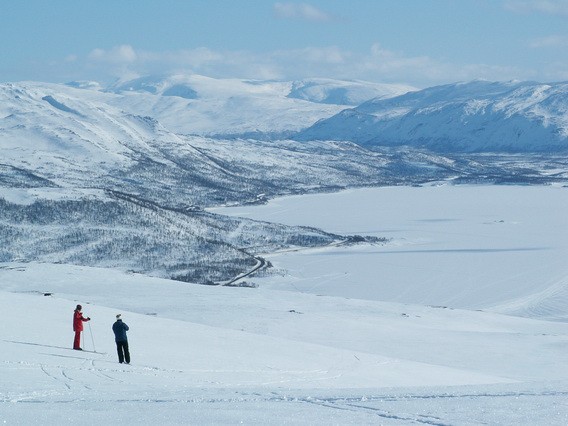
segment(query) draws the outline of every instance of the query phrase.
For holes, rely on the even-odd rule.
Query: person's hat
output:
[[[117,314],[116,317],[117,320],[121,319],[121,314]]]
[[[79,303],[76,307],[76,310],[80,311],[81,309],[82,311],[82,307]]]

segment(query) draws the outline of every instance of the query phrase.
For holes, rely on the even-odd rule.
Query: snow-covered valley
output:
[[[319,81],[287,83],[216,80],[195,76],[186,80],[140,80],[102,91],[96,85],[80,88],[64,85],[28,82],[0,84],[0,220],[3,242],[0,248],[0,261],[27,261],[58,262],[97,267],[111,267],[163,277],[202,283],[225,283],[257,266],[259,253],[293,247],[315,247],[350,238],[348,234],[330,235],[321,230],[301,228],[296,229],[208,214],[202,209],[211,206],[261,203],[276,196],[336,191],[347,188],[389,185],[418,185],[433,181],[541,184],[565,182],[568,178],[566,156],[529,153],[521,155],[487,154],[439,154],[409,149],[367,149],[347,141],[311,141],[232,139],[218,139],[184,134],[169,122],[201,123],[202,117],[184,118],[186,113],[205,112],[203,104],[237,96],[242,102],[232,110],[247,125],[267,126],[276,132],[289,121],[281,120],[282,114],[291,114],[309,121],[330,115],[328,108],[346,107],[327,103],[332,99],[358,99],[383,93],[377,99],[392,97],[409,87],[366,85],[357,82]],[[232,123],[210,116],[223,136],[235,130]],[[300,101],[318,117],[296,109],[295,103]],[[268,101],[274,109],[270,114],[263,105]],[[309,124],[301,120],[298,125],[303,128]],[[195,91],[197,100],[186,94]]]
[[[568,281],[568,220],[568,161],[565,154],[566,85],[472,82],[417,91],[409,86],[319,79],[290,82],[214,79],[193,75],[142,78],[103,87],[94,82],[59,84],[28,82],[0,84],[0,310],[3,314],[0,341],[0,423],[55,425],[79,420],[84,424],[396,424],[568,424]],[[378,146],[356,137],[394,133],[412,141],[457,141],[468,149]],[[132,365],[118,364],[111,326],[118,312],[129,326]],[[79,302],[92,319],[83,334],[83,352],[72,350],[71,314]]]
[[[265,206],[222,209],[225,213],[295,225],[299,222],[341,233],[389,236],[390,242],[379,246],[343,246],[285,252],[268,256],[278,273],[252,279],[258,288],[237,288],[200,286],[111,270],[57,264],[5,263],[0,266],[0,303],[3,314],[0,420],[8,424],[60,424],[79,418],[84,425],[118,421],[129,424],[472,424],[565,424],[568,419],[568,357],[568,328],[564,309],[568,286],[566,222],[567,188],[560,186],[430,186],[366,189],[329,194],[276,199]],[[118,312],[130,326],[131,366],[117,363],[111,326]],[[83,347],[100,353],[71,351],[71,313],[78,302],[93,320],[83,334]]]

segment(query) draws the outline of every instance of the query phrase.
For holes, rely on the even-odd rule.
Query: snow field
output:
[[[559,372],[566,371],[565,353],[568,343],[566,325],[487,313],[349,299],[269,290],[196,286],[112,271],[62,265],[2,264],[0,309],[6,313],[6,325],[0,345],[3,355],[0,413],[9,424],[54,424],[77,415],[88,425],[118,418],[127,424],[161,422],[170,424],[260,424],[398,424],[413,421],[422,411],[447,422],[450,411],[455,419],[481,418],[471,412],[497,398],[518,410],[519,397],[529,405],[553,402],[561,407],[555,418],[568,413],[561,405],[567,381]],[[83,303],[85,314],[93,318],[90,324],[98,354],[71,350],[71,314],[76,303]],[[129,335],[133,365],[119,365],[110,327],[117,312],[131,328]],[[494,414],[485,414],[487,419],[509,418],[503,407],[494,407]],[[83,335],[84,349],[93,349],[88,324]],[[522,419],[535,411],[523,409]],[[54,292],[52,296],[42,296],[46,288]]]

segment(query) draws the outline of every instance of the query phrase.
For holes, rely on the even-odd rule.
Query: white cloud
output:
[[[568,0],[507,0],[505,3],[505,7],[510,10],[521,13],[529,13],[536,12],[555,15],[566,16],[568,17]]]
[[[104,62],[122,64],[135,62],[137,58],[137,54],[131,45],[121,45],[112,48],[112,49],[107,51],[103,49],[97,48],[91,51],[89,55],[89,59],[93,61],[97,61]]]
[[[235,78],[289,80],[320,77],[410,84],[419,87],[424,87],[458,81],[467,81],[480,78],[489,80],[538,79],[558,80],[563,77],[561,64],[556,64],[554,68],[537,70],[501,66],[497,64],[468,64],[462,65],[441,61],[425,55],[413,56],[389,49],[376,42],[365,52],[355,52],[335,46],[282,50],[263,53],[248,51],[221,51],[204,48],[159,52],[136,49],[128,45],[117,46],[109,50],[95,49],[85,58],[79,57],[71,63],[62,63],[61,66],[73,71],[72,79],[108,81],[146,75],[181,73],[195,73],[217,78]],[[565,38],[536,40],[533,47],[554,43],[568,42]]]
[[[477,64],[459,65],[439,61],[427,56],[408,56],[401,52],[392,51],[376,43],[365,53],[356,53],[333,47],[320,49],[316,48],[309,48],[298,50],[277,52],[272,55],[271,62],[284,78],[289,79],[312,77],[324,77],[344,79],[357,79],[381,82],[404,83],[423,87],[457,81],[469,81],[475,79],[503,80],[533,78],[532,71],[525,71],[512,67],[507,67],[496,65]]]
[[[298,19],[323,22],[332,21],[333,16],[307,3],[295,3],[289,2],[283,3],[279,2],[274,4],[274,13],[276,17],[284,19]]]

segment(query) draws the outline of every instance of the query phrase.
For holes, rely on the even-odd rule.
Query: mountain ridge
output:
[[[568,150],[568,82],[546,84],[527,82],[500,82],[474,81],[429,88],[388,99],[373,99],[353,108],[347,109],[330,118],[321,120],[293,138],[297,140],[348,140],[364,146],[409,146],[429,149],[439,152],[554,152]]]
[[[109,98],[107,103],[142,116],[153,116],[174,132],[178,133],[223,138],[237,138],[241,137],[272,140],[285,138],[309,126],[319,119],[330,117],[341,110],[377,96],[390,97],[416,89],[412,86],[326,79],[310,79],[294,81],[232,79],[218,79],[200,75],[164,75],[160,76],[147,76],[127,81],[121,81],[102,90],[119,96]]]

